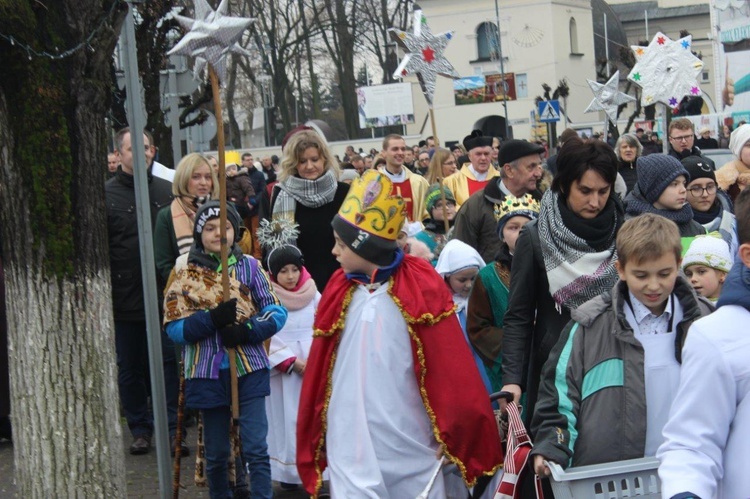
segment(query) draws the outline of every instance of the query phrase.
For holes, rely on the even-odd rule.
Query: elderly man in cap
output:
[[[474,130],[471,134],[463,139],[463,144],[467,151],[470,163],[462,165],[461,169],[444,179],[444,185],[449,188],[454,194],[458,207],[467,201],[471,195],[483,189],[491,179],[498,176],[498,172],[492,165],[492,137],[484,136],[480,130]]]
[[[507,195],[522,197],[529,192],[537,201],[541,199],[542,194],[536,186],[542,175],[542,161],[543,146],[525,141],[512,139],[507,141],[501,146],[498,159],[501,166],[501,176],[487,183],[484,189],[472,195],[461,207],[456,217],[454,237],[468,244],[476,249],[487,263],[493,262],[501,247],[501,242],[497,233],[497,222],[494,214],[496,205],[500,204]]]

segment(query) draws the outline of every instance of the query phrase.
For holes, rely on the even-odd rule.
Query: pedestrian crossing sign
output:
[[[547,123],[560,121],[560,109],[558,100],[551,100],[549,101],[542,101],[538,103],[539,121]]]

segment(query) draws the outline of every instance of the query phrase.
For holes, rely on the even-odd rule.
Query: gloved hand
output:
[[[250,331],[246,324],[233,324],[222,328],[218,331],[223,345],[228,348],[234,348],[240,345],[250,342],[251,338],[249,333]]]
[[[223,302],[209,311],[210,316],[213,323],[216,328],[219,329],[232,324],[236,321],[236,313],[237,299],[233,298],[228,301]]]

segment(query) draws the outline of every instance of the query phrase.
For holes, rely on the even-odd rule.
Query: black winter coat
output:
[[[523,418],[529,427],[537,397],[542,368],[561,333],[570,319],[570,311],[564,307],[557,307],[549,291],[549,284],[543,258],[537,220],[529,222],[523,227],[516,243],[515,254],[512,263],[508,305],[504,319],[504,332],[502,350],[503,384],[519,384],[527,394],[527,400]]]
[[[105,185],[105,194],[106,200],[114,317],[116,321],[145,321],[145,314],[138,229],[133,176],[119,170],[116,176],[107,181]],[[158,211],[172,202],[171,182],[152,176],[150,171],[148,175],[149,189],[149,203],[151,210],[151,228],[153,232]],[[163,289],[165,284],[157,272],[157,289]]]

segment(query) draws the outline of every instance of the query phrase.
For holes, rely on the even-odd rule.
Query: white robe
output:
[[[362,285],[356,289],[348,309],[345,325],[337,352],[332,377],[332,392],[329,403],[326,448],[330,474],[331,493],[334,498],[362,498],[395,499],[414,498],[425,488],[438,464],[436,454],[438,445],[433,435],[430,421],[421,399],[414,371],[411,345],[406,323],[384,285],[370,294]],[[431,498],[445,498],[444,477],[439,473],[430,494]]]
[[[266,398],[266,409],[268,421],[268,450],[270,459],[272,479],[281,482],[301,484],[296,465],[296,427],[302,381],[302,376],[294,372],[290,374],[283,373],[273,368],[280,363],[292,357],[307,361],[312,342],[314,314],[320,299],[320,292],[305,308],[289,312],[285,325],[277,334],[272,337],[269,349],[269,360],[272,367],[270,381],[270,396]]]

